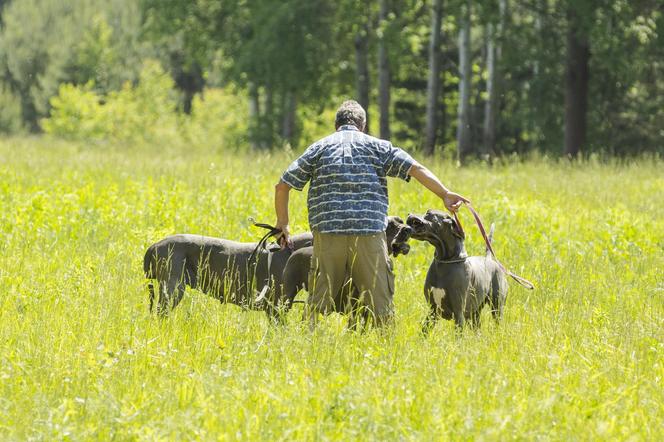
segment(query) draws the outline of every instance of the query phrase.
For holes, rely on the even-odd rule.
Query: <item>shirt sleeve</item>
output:
[[[383,165],[386,176],[400,178],[406,181],[410,181],[410,176],[408,173],[411,167],[415,164],[415,160],[406,152],[402,149],[394,146],[392,144],[388,144],[387,149],[384,155],[384,163]]]
[[[309,180],[311,179],[314,171],[316,149],[317,145],[312,145],[297,159],[290,164],[290,165],[282,175],[280,179],[294,189],[301,191]]]

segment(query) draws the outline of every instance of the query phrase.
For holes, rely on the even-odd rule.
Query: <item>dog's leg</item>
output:
[[[180,302],[184,294],[185,285],[187,278],[184,258],[171,257],[171,261],[167,267],[169,271],[164,278],[159,280],[160,286],[157,313],[161,316],[166,316],[170,310],[174,309]]]
[[[147,283],[148,292],[149,296],[149,312],[152,313],[153,311],[153,307],[155,296],[154,287],[154,283],[151,281]]]
[[[469,321],[471,328],[476,329],[480,327],[481,325],[481,307],[474,312],[472,313]]]
[[[349,312],[348,317],[348,321],[346,327],[347,330],[354,331],[359,331],[362,321],[362,316],[360,312],[354,309]]]
[[[171,277],[166,283],[160,283],[160,293],[157,311],[160,316],[166,316],[170,310],[173,310],[180,302],[184,294],[184,289],[185,285],[181,278],[171,275]]]
[[[427,336],[435,325],[440,316],[438,309],[432,306],[427,316],[422,323],[421,331],[424,336]]]
[[[497,324],[501,321],[503,315],[503,311],[506,299],[508,287],[507,282],[504,276],[498,272],[495,272],[492,279],[490,298],[490,302],[492,317]]]
[[[454,317],[455,325],[457,330],[462,330],[464,327],[465,323],[465,319],[463,313],[463,311],[455,311],[454,313]]]

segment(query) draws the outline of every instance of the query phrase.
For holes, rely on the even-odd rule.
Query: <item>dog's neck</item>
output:
[[[453,239],[445,241],[444,239],[439,238],[431,244],[435,246],[435,260],[438,262],[447,262],[452,261],[456,262],[464,260],[467,256],[465,249],[464,242],[462,239],[454,237]]]

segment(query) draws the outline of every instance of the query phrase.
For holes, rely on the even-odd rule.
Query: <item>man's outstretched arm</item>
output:
[[[411,167],[408,172],[409,175],[414,178],[433,193],[443,200],[444,204],[448,211],[452,212],[456,212],[464,202],[470,203],[470,201],[464,197],[451,191],[445,187],[437,177],[428,169],[424,166],[416,162]]]

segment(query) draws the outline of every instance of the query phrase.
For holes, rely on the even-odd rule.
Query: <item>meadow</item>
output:
[[[504,320],[497,326],[484,311],[482,328],[456,336],[452,322],[442,321],[427,338],[419,333],[427,308],[421,291],[433,249],[413,240],[410,255],[396,259],[396,324],[385,333],[345,331],[343,317],[329,315],[313,335],[300,323],[301,305],[295,306],[284,327],[271,327],[262,312],[246,312],[190,290],[173,314],[163,321],[149,314],[142,264],[145,248],[165,235],[188,232],[253,242],[262,235],[247,219],[273,223],[273,188],[281,172],[298,153],[236,153],[193,146],[91,145],[38,138],[0,140],[0,440],[663,440],[664,432],[664,162],[653,157],[626,161],[592,159],[574,163],[545,158],[457,168],[448,160],[424,161],[449,187],[471,198],[486,223],[496,222],[495,251],[506,265],[535,283],[537,289],[529,292],[511,281]],[[391,213],[403,216],[442,205],[417,183],[390,182]],[[291,193],[292,232],[307,230],[306,193]],[[470,254],[483,254],[484,246],[467,210],[460,213],[468,236],[466,246]]]

